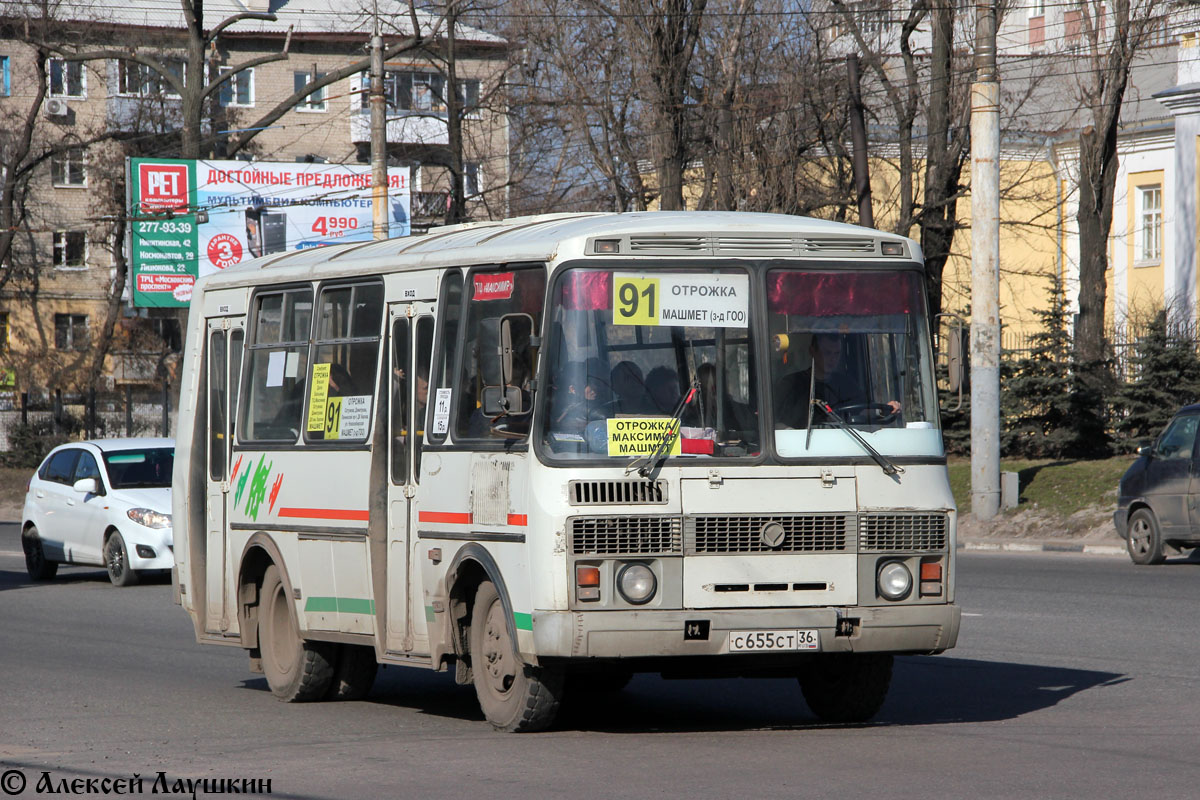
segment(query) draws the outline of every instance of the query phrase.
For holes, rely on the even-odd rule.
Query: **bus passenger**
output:
[[[643,414],[652,412],[654,404],[646,388],[641,368],[633,361],[626,360],[618,363],[612,370],[610,376],[610,383],[615,395],[613,406],[614,414]]]

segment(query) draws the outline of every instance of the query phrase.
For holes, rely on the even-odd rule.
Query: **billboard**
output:
[[[129,244],[133,306],[144,307],[180,307],[188,304],[195,279],[259,256],[347,241],[364,241],[372,239],[371,168],[366,165],[160,159],[128,159],[128,178],[130,209]],[[389,238],[410,234],[411,196],[408,167],[388,169],[388,202]]]

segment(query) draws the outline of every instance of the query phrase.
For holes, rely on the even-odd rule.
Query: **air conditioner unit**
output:
[[[44,103],[44,112],[47,117],[64,117],[68,115],[69,109],[67,102],[63,99],[59,98],[47,98]]]

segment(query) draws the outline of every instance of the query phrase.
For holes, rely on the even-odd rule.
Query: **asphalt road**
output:
[[[384,670],[367,702],[290,705],[277,702],[238,649],[198,646],[166,582],[115,590],[100,569],[66,568],[52,584],[28,582],[14,526],[0,525],[0,769],[21,771],[29,798],[46,771],[60,788],[62,779],[142,777],[147,795],[159,771],[176,778],[270,778],[273,798],[509,797],[822,797],[871,798],[1185,798],[1200,793],[1195,743],[1200,742],[1200,564],[1179,559],[1157,568],[1135,568],[1127,559],[1095,556],[970,554],[960,557],[959,598],[965,614],[959,648],[941,656],[900,658],[889,700],[873,724],[843,727],[817,724],[792,680],[665,681],[654,675],[640,676],[620,695],[566,710],[552,732],[530,735],[495,734],[483,721],[470,687],[457,687],[449,675],[395,667]]]

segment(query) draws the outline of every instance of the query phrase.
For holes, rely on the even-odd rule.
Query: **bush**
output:
[[[57,433],[52,419],[36,420],[29,423],[19,423],[9,431],[9,451],[0,455],[0,463],[8,467],[34,468],[40,465],[46,454],[56,446],[79,438],[80,433],[83,429],[83,422],[69,414],[64,414],[59,421]]]

